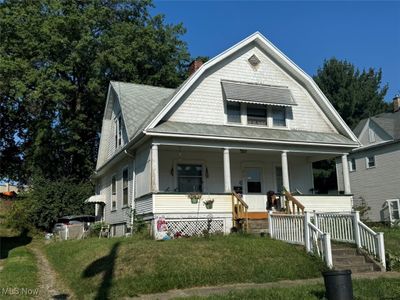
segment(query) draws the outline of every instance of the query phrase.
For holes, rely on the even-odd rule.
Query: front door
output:
[[[243,193],[243,197],[245,201],[249,206],[249,212],[261,212],[266,211],[266,201],[265,192],[263,186],[263,175],[262,168],[256,167],[248,167],[243,170],[244,175],[243,186],[244,184]]]

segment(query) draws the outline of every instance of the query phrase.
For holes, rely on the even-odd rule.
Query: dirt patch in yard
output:
[[[43,299],[66,299],[71,300],[76,298],[71,290],[60,280],[58,275],[51,266],[47,258],[43,253],[39,245],[34,243],[29,245],[29,249],[33,252],[37,259],[37,264],[39,272],[39,293],[38,298]]]

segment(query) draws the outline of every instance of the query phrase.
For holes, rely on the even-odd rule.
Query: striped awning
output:
[[[100,203],[105,204],[106,202],[106,200],[105,195],[94,195],[85,200],[86,203]]]
[[[288,87],[246,83],[241,82],[227,81],[223,80],[221,82],[227,101],[240,102],[248,103],[269,105],[286,106],[290,106],[297,105],[294,100],[291,92]]]

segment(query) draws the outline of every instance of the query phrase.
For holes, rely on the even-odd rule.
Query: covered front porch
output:
[[[232,198],[232,192],[236,192],[245,203],[248,218],[261,219],[267,218],[267,192],[274,192],[280,200],[274,209],[284,208],[285,201],[281,195],[283,190],[292,191],[307,211],[334,212],[351,211],[352,201],[348,174],[342,177],[348,181],[343,184],[346,189],[341,195],[314,195],[312,162],[340,156],[347,161],[346,154],[335,149],[289,145],[284,151],[280,147],[255,145],[231,144],[222,147],[216,143],[185,143],[160,140],[151,144],[150,158],[151,176],[151,193],[135,198],[135,206],[138,213],[149,219],[156,219],[159,215],[169,220],[203,220],[210,219],[223,221],[223,227],[221,231],[227,233],[235,223],[233,215],[235,210]],[[192,204],[187,195],[193,192],[202,193],[202,198],[197,205]],[[212,208],[206,208],[203,202],[209,200],[214,200]],[[344,168],[343,171],[348,173],[348,169]]]
[[[342,156],[343,160],[347,162],[347,155],[343,153],[327,153],[313,149],[299,149],[283,150],[264,148],[255,149],[249,146],[240,148],[232,147],[209,147],[162,144],[153,143],[151,149],[151,191],[156,193],[163,192],[181,193],[200,192],[204,195],[237,192],[249,206],[249,212],[261,212],[266,211],[267,192],[272,191],[279,195],[283,189],[303,195],[314,195],[314,187],[312,163],[319,160]],[[347,164],[346,162],[342,171],[344,180],[344,195],[351,195]]]

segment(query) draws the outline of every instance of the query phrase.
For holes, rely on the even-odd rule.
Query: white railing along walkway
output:
[[[299,215],[277,214],[269,211],[269,229],[271,237],[272,238],[284,241],[290,243],[304,245],[308,253],[314,253],[321,257],[329,268],[333,268],[330,237],[329,233],[324,233],[311,222],[309,214]]]
[[[347,213],[317,213],[311,214],[306,212],[304,215],[294,215],[280,214],[269,212],[269,229],[271,237],[280,240],[290,243],[304,245],[307,252],[312,252],[323,258],[328,267],[332,267],[331,240],[356,244],[358,249],[363,249],[369,254],[373,256],[386,268],[385,251],[383,233],[376,233],[361,221],[360,222],[359,212]]]
[[[314,219],[315,225],[323,231],[331,233],[331,240],[356,244],[358,249],[364,249],[369,254],[373,256],[386,268],[385,250],[384,243],[383,233],[377,233],[375,232],[360,220],[359,212],[355,212],[346,214],[340,213],[314,213]]]

